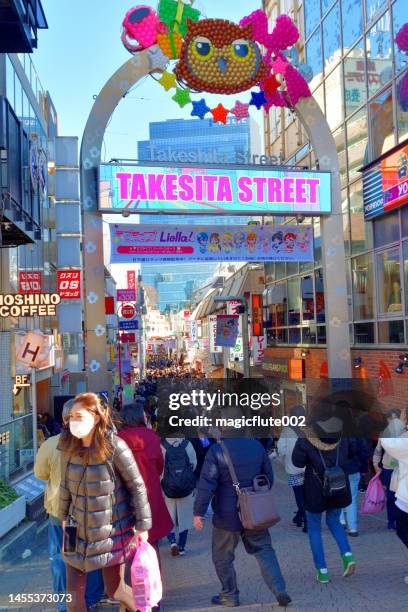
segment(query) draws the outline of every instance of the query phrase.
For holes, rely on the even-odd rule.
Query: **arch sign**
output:
[[[108,81],[96,99],[85,128],[81,151],[81,193],[83,208],[85,287],[85,324],[88,359],[88,387],[92,390],[106,389],[107,376],[105,322],[102,217],[103,212],[149,212],[153,214],[171,209],[178,214],[186,214],[186,207],[174,207],[174,198],[183,197],[201,214],[206,203],[231,213],[236,194],[240,206],[231,214],[242,214],[245,206],[265,214],[262,200],[267,200],[276,214],[296,211],[296,199],[311,214],[321,215],[323,262],[326,269],[332,267],[336,274],[324,274],[326,293],[326,316],[333,318],[327,329],[330,376],[350,378],[347,297],[343,292],[346,282],[338,159],[335,144],[325,117],[312,96],[302,72],[307,73],[304,67],[291,65],[293,46],[299,39],[299,32],[288,15],[279,16],[271,30],[265,11],[257,10],[241,19],[238,24],[222,19],[204,19],[192,4],[177,0],[160,0],[156,10],[146,5],[130,8],[123,21],[122,42],[132,56]],[[182,168],[134,168],[101,165],[101,151],[104,134],[113,111],[127,92],[146,75],[152,75],[164,95],[168,95],[191,116],[199,119],[212,118],[214,122],[227,124],[229,115],[240,121],[249,116],[250,106],[267,113],[272,106],[290,108],[297,115],[307,132],[319,163],[319,171],[302,173],[299,169],[275,168],[276,175],[264,169],[256,173],[252,165],[249,170],[199,168],[194,175],[185,163]],[[211,104],[206,94],[231,96],[231,104]],[[330,357],[331,346],[338,352]],[[199,206],[192,200],[200,200]]]

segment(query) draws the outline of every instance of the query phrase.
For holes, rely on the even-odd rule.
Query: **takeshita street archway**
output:
[[[218,53],[216,34],[227,22],[213,23],[221,20],[194,21],[193,36],[187,32],[193,21],[184,20],[179,14],[170,18],[171,25],[162,24],[153,14],[155,27],[146,30],[151,35],[144,38],[139,29],[136,46],[129,42],[129,36],[137,37],[135,31],[125,29],[122,39],[134,54],[107,82],[96,98],[85,127],[81,149],[81,196],[83,215],[84,298],[84,327],[87,362],[88,389],[97,392],[111,388],[111,376],[107,369],[106,317],[105,312],[102,214],[98,209],[98,177],[103,139],[110,118],[120,101],[132,87],[148,74],[157,76],[159,81],[177,78],[175,100],[177,104],[188,92],[188,103],[193,105],[191,115],[203,117],[211,111],[215,121],[223,121],[230,112],[238,118],[248,116],[248,105],[238,100],[230,111],[221,105],[212,110],[208,107],[204,98],[197,103],[191,102],[189,85],[201,92],[210,90],[225,94],[231,79],[225,80],[222,75],[229,69],[225,64],[225,51],[217,56],[217,63],[200,76],[189,73],[189,56],[194,57],[201,52],[212,57]],[[350,379],[351,373],[345,255],[344,249],[339,166],[335,143],[326,120],[318,105],[311,95],[303,78],[289,63],[281,50],[293,45],[297,38],[290,24],[290,19],[284,15],[288,38],[279,26],[269,34],[266,16],[261,10],[241,21],[241,27],[246,28],[244,37],[232,42],[240,47],[231,53],[255,56],[249,74],[242,70],[240,62],[231,73],[236,81],[233,92],[246,91],[257,83],[261,91],[251,93],[252,105],[268,110],[272,105],[289,106],[300,120],[308,135],[321,169],[332,173],[332,214],[322,218],[322,254],[324,278],[329,379]],[[175,56],[182,58],[172,73],[168,70],[170,58]],[[171,0],[160,1],[168,8],[184,3]],[[258,42],[263,45],[264,54],[258,54]],[[220,76],[218,84],[213,82],[218,68]],[[233,30],[230,37],[241,36],[239,30]],[[225,40],[220,40],[219,45],[224,46]],[[207,79],[209,83],[202,83],[202,78]],[[191,44],[196,45],[195,53],[192,49]],[[256,33],[249,39],[250,32]],[[183,39],[186,43],[183,52]]]

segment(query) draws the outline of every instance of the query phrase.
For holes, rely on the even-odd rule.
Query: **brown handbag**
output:
[[[252,487],[240,488],[238,478],[228,450],[225,445],[221,440],[220,445],[238,498],[237,505],[240,519],[244,529],[258,531],[270,528],[280,521],[280,517],[275,506],[271,487],[268,479],[266,475],[259,475],[254,477]]]

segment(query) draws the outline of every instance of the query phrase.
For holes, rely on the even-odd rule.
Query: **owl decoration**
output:
[[[245,91],[259,83],[268,73],[268,67],[263,58],[260,48],[253,38],[252,32],[253,28],[251,23],[243,27],[226,20],[216,19],[205,19],[195,22],[187,19],[188,31],[181,50],[180,59],[175,69],[175,74],[179,82],[193,90],[219,94],[233,94]]]

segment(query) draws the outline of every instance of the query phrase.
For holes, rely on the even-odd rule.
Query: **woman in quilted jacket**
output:
[[[61,481],[59,515],[64,527],[66,544],[70,532],[69,546],[64,545],[64,559],[67,565],[67,593],[72,594],[72,602],[68,602],[68,612],[86,612],[85,602],[86,574],[94,569],[102,569],[107,595],[121,602],[128,610],[135,611],[131,589],[124,581],[125,563],[131,561],[138,540],[147,540],[148,531],[151,527],[151,513],[145,485],[132,453],[126,443],[114,434],[109,409],[105,407],[98,396],[92,393],[82,393],[75,398],[69,420],[69,429],[62,434],[59,448],[62,452],[62,477]]]

